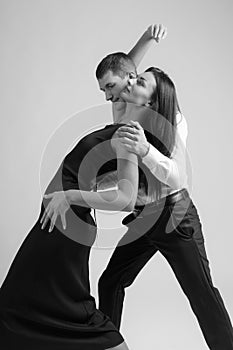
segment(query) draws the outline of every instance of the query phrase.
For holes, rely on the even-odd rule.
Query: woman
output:
[[[65,158],[54,177],[46,189],[46,193],[64,191],[71,194],[75,191],[85,197],[80,201],[81,205],[71,205],[78,197],[69,197],[69,206],[63,195],[63,207],[66,211],[67,226],[65,230],[59,221],[51,234],[41,228],[41,223],[48,208],[48,200],[44,199],[41,205],[41,211],[38,219],[21,246],[12,264],[0,291],[0,349],[9,350],[21,349],[28,350],[78,350],[102,350],[107,349],[128,350],[123,338],[107,316],[96,309],[94,298],[90,295],[89,276],[88,264],[90,249],[95,239],[96,231],[96,225],[90,213],[90,208],[82,205],[82,201],[87,201],[95,208],[110,210],[121,210],[132,211],[137,195],[138,179],[137,156],[125,150],[116,138],[110,139],[120,125],[110,125],[83,138]],[[116,169],[116,157],[119,183],[119,189],[115,191],[108,191],[102,194],[89,193],[91,181],[95,176],[99,165],[113,160],[113,164]],[[89,155],[94,155],[86,167],[85,158]],[[73,190],[80,188],[87,191],[81,191]]]
[[[41,211],[38,219],[21,246],[12,264],[0,291],[0,347],[9,350],[22,349],[27,350],[52,349],[71,350],[110,349],[124,350],[128,349],[122,337],[108,317],[96,309],[95,300],[90,294],[88,262],[90,250],[96,235],[96,225],[90,213],[90,207],[101,209],[131,211],[134,206],[137,194],[138,178],[137,157],[124,149],[116,139],[111,139],[119,125],[110,125],[105,128],[83,138],[65,158],[45,192],[50,193],[56,191],[60,202],[61,221],[57,221],[54,229],[56,214],[51,217],[50,226],[53,231],[51,235],[42,230],[40,223],[46,224],[47,220],[46,213],[52,213],[51,201],[44,197],[41,207]],[[133,60],[133,67],[139,63],[150,45],[154,40],[158,43],[166,34],[165,28],[161,25],[151,25],[128,54]],[[101,164],[102,173],[112,168],[117,169],[119,184],[117,191],[109,191],[102,194],[88,192],[91,188],[91,184]],[[77,196],[81,198],[80,205],[76,204]],[[90,162],[85,162],[86,155],[89,155]]]

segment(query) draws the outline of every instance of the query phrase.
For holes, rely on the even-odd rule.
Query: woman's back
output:
[[[111,348],[123,342],[123,338],[109,319],[103,313],[96,309],[95,301],[90,292],[88,261],[91,247],[96,237],[97,228],[88,208],[72,205],[66,214],[67,226],[64,231],[59,218],[51,234],[46,230],[42,230],[40,221],[48,200],[43,199],[40,214],[37,221],[28,234],[16,255],[5,280],[0,290],[0,343],[3,348],[9,350],[21,349],[28,350],[56,350],[61,349],[72,350],[81,349],[86,350]],[[46,192],[81,188],[90,189],[91,181],[95,176],[99,164],[115,158],[114,152],[110,145],[111,136],[119,125],[110,125],[105,128],[84,137],[65,158],[47,188]],[[85,162],[85,157],[91,149],[89,161]],[[112,161],[111,168],[116,165]]]

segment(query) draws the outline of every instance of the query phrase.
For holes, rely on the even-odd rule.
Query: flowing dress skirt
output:
[[[5,350],[79,350],[104,349],[115,346],[121,343],[123,339],[108,317],[96,309],[95,300],[90,294],[89,275],[88,263],[91,246],[95,239],[96,227],[89,209],[85,208],[76,215],[75,229],[78,238],[74,240],[74,225],[72,228],[73,213],[71,209],[67,212],[67,230],[62,232],[61,221],[56,225],[51,233],[48,232],[48,226],[42,231],[40,221],[44,209],[42,204],[38,220],[32,228],[18,251],[0,291],[0,349]]]

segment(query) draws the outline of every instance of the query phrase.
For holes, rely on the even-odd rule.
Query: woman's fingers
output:
[[[130,133],[132,136],[135,132],[133,128],[134,127],[129,127],[125,126],[120,128],[119,128],[117,132],[117,136],[118,136],[120,135],[120,137],[122,133]]]
[[[44,196],[43,197],[47,199],[50,198],[52,198],[54,195],[54,193],[49,193],[51,194],[44,194]]]
[[[131,119],[127,125],[131,125],[135,127],[136,129],[141,130],[142,128],[142,127],[139,122],[132,120]]]
[[[40,223],[42,223],[46,215],[46,210],[44,210],[44,212],[40,221]]]
[[[131,124],[131,127],[130,125],[128,126],[123,126],[118,129],[116,134],[119,134],[123,132],[127,132],[131,134],[135,134],[136,130],[141,130],[140,125],[139,123],[139,127],[137,124]]]
[[[119,132],[119,136],[121,137],[128,138],[134,141],[137,141],[137,136],[133,135],[129,132],[125,132],[121,131],[123,132]]]
[[[40,223],[43,223],[42,228],[43,229],[46,224],[48,220],[48,217],[47,219],[46,217],[48,212],[50,210],[49,205],[51,203],[49,203],[45,210],[44,211],[44,212],[40,221]],[[43,198],[47,198],[45,199],[52,198],[54,194],[54,193],[49,193],[51,194],[44,194]],[[45,217],[46,219],[46,220],[45,222]]]
[[[69,204],[68,204],[63,191],[58,191],[45,196],[45,198],[49,198],[48,197],[52,198],[52,199],[49,203],[45,209],[45,210],[40,221],[41,224],[42,222],[42,230],[46,226],[49,219],[50,219],[49,232],[51,232],[55,226],[58,215],[61,215],[62,224],[64,229],[66,228],[66,224],[65,213],[68,209],[69,208]]]
[[[46,218],[47,214],[49,210],[49,203],[48,205],[45,209],[41,219],[40,222],[41,224],[42,222],[42,227],[43,229],[44,222]]]
[[[61,218],[62,224],[64,229],[66,229],[66,222],[65,213],[63,213],[62,215],[61,213]]]
[[[122,144],[126,145],[131,146],[135,145],[134,141],[133,141],[130,139],[125,137],[120,140]]]
[[[131,120],[127,123],[127,124],[123,126],[118,128],[116,132],[116,134],[121,131],[128,131],[132,133],[134,133],[134,128],[138,129],[136,130],[141,130],[143,129],[139,122]]]
[[[46,225],[48,220],[50,219],[51,209],[48,210],[46,207],[45,212],[46,212],[45,217],[43,221],[42,227],[41,227],[43,230]]]
[[[143,130],[142,129],[141,125],[137,122],[133,121],[131,121],[125,126],[123,126],[118,129],[117,134],[120,138],[126,138],[130,139],[134,141],[138,141],[138,132],[139,130]],[[136,133],[137,135],[135,135]]]
[[[53,230],[57,217],[57,213],[55,212],[54,211],[50,224],[49,232],[51,232]]]

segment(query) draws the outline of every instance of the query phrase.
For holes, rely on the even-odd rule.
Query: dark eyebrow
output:
[[[142,81],[144,82],[142,83],[146,86],[148,82],[147,81],[144,77],[142,77],[138,76],[137,79],[137,80]]]
[[[107,89],[109,85],[113,85],[115,84],[110,82],[106,84],[105,85],[103,88],[100,88],[101,91],[105,91],[106,87]]]

